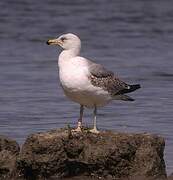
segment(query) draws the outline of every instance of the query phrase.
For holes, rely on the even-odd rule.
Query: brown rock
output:
[[[173,172],[168,178],[168,180],[173,180]]]
[[[20,148],[16,141],[15,141],[3,136],[0,136],[0,179],[9,179],[15,171],[15,166],[16,158],[19,153]]]
[[[163,153],[165,144],[163,138],[154,135],[144,134],[130,134],[122,133],[102,132],[99,134],[94,134],[87,132],[71,134],[71,131],[62,129],[60,130],[53,130],[49,132],[34,134],[28,137],[25,143],[17,160],[17,170],[22,176],[28,179],[45,179],[43,178],[52,179],[66,178],[73,179],[134,179],[135,177],[139,177],[147,179],[165,179],[166,177],[165,165],[163,157]]]

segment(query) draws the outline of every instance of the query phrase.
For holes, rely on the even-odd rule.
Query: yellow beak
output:
[[[46,42],[48,45],[62,45],[62,42],[58,39],[51,39]]]

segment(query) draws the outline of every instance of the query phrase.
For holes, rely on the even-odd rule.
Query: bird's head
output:
[[[80,49],[81,47],[81,42],[78,36],[75,35],[71,33],[67,33],[69,34],[64,34],[59,37],[55,39],[51,39],[47,41],[47,44],[50,45],[57,45],[61,46],[64,50],[74,49],[78,48],[76,49]]]

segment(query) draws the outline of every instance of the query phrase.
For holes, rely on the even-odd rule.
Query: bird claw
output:
[[[82,124],[79,120],[78,122],[78,127],[77,128],[72,130],[72,132],[82,132]]]
[[[77,128],[70,131],[74,132],[78,132],[76,133],[81,132],[82,132],[82,131],[81,127],[77,127]]]

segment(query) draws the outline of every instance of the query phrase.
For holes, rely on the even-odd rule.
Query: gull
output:
[[[104,106],[113,100],[134,101],[134,99],[126,95],[126,94],[134,91],[140,88],[140,84],[130,85],[119,79],[114,73],[108,70],[103,66],[83,57],[80,56],[81,45],[81,41],[79,37],[72,33],[68,33],[64,34],[57,38],[48,40],[47,43],[49,45],[58,45],[64,50],[60,53],[58,61],[59,73],[60,83],[65,94],[68,98],[75,102],[80,104],[80,115],[78,121],[77,128],[73,131],[77,132],[81,132],[82,128],[82,123],[84,107],[93,108],[94,120],[93,122],[94,126],[89,132],[95,133],[99,133],[96,123],[97,113],[97,108],[103,106]]]

